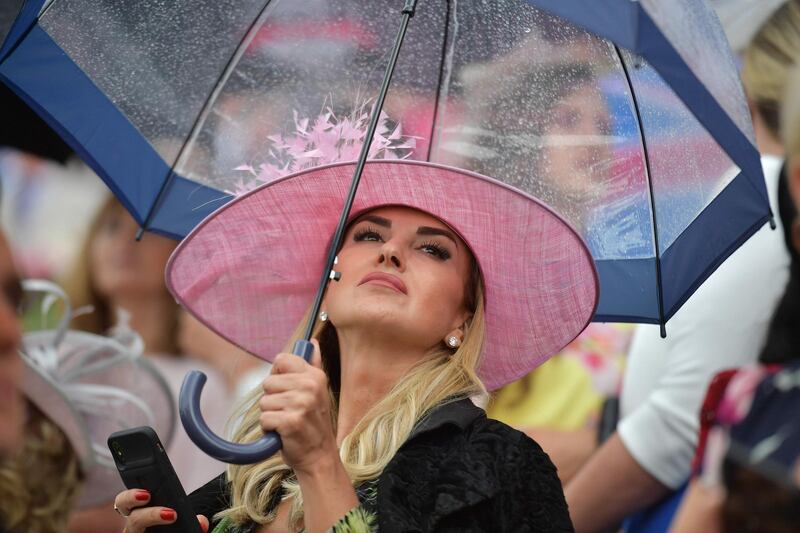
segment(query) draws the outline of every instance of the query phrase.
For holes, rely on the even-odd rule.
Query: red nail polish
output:
[[[150,497],[150,496],[149,492],[145,491],[137,491],[135,495],[135,499],[139,501],[147,501]]]
[[[176,515],[175,511],[170,509],[165,509],[160,512],[160,516],[162,520],[168,521],[172,521],[175,519]]]

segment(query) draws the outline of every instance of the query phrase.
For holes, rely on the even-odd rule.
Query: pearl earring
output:
[[[459,339],[455,336],[449,336],[447,340],[447,345],[451,348],[456,348],[458,347],[460,343]]]
[[[319,315],[319,320],[322,322],[326,322],[328,319],[328,315],[326,311],[322,311]]]

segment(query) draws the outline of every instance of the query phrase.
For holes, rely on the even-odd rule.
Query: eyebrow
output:
[[[416,233],[419,235],[443,236],[449,239],[458,247],[458,241],[453,233],[444,229],[426,226],[420,226]],[[389,219],[375,215],[363,215],[356,223],[367,221],[372,222],[378,225],[387,228],[391,228],[393,223]]]
[[[457,246],[458,244],[456,239],[452,232],[439,228],[424,226],[418,227],[417,234],[420,235],[436,235],[445,237],[451,240]]]
[[[392,224],[391,220],[379,216],[373,215],[365,215],[359,219],[356,223],[365,221],[369,221],[386,228],[391,228]]]

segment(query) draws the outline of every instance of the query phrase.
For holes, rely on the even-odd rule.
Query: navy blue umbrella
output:
[[[488,174],[543,198],[568,218],[585,237],[601,271],[601,301],[596,319],[664,323],[715,268],[771,216],[743,95],[720,25],[702,1],[679,0],[664,8],[650,0],[604,2],[495,0],[491,2],[423,1],[380,0],[237,1],[225,0],[121,3],[112,1],[55,0],[32,22],[25,16],[12,26],[0,56],[0,78],[40,113],[101,176],[145,229],[179,237],[232,197],[287,173],[358,156],[359,161],[346,206],[351,206],[365,158],[414,158],[447,163]],[[259,461],[281,446],[276,433],[247,446],[224,442],[205,426],[198,407],[203,375],[189,374],[181,394],[181,417],[193,441],[213,456],[231,462]],[[314,304],[318,309],[348,212],[345,207]],[[310,344],[300,342],[295,351],[308,357]],[[396,39],[397,14],[404,13]]]
[[[664,323],[722,261],[771,217],[747,108],[731,54],[717,19],[703,0],[603,0],[500,0],[491,2],[421,1],[409,30],[387,98],[382,127],[388,140],[373,151],[372,157],[404,157],[448,163],[496,177],[543,198],[575,224],[592,249],[601,277],[601,297],[596,320]],[[378,92],[402,0],[143,1],[53,0],[40,15],[41,0],[27,1],[0,50],[0,79],[36,110],[105,181],[144,229],[179,238],[237,193],[287,172],[330,161],[331,153],[315,151],[312,128],[367,127],[362,115]]]
[[[6,53],[10,45],[18,40],[22,32],[33,23],[40,9],[45,0],[25,1],[27,0],[5,0],[0,7],[0,58]]]

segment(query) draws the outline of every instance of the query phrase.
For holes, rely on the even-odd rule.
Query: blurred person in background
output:
[[[178,344],[182,353],[187,353],[213,367],[224,379],[233,401],[242,399],[262,382],[270,372],[271,367],[269,363],[258,358],[229,342],[202,323],[186,311],[181,311],[179,315],[179,325]]]
[[[19,387],[23,371],[23,364],[18,352],[21,335],[21,325],[18,314],[18,310],[21,303],[23,293],[19,276],[14,263],[10,248],[4,234],[0,231],[0,460],[5,460],[16,453],[21,444],[24,415],[23,399]],[[0,531],[4,530],[0,523]]]
[[[784,105],[779,120],[785,145],[786,164],[780,190],[780,216],[791,258],[790,281],[771,322],[767,341],[759,357],[761,363],[758,367],[738,372],[727,387],[714,431],[723,435],[723,443],[714,443],[711,435],[705,450],[702,473],[693,479],[672,529],[674,533],[737,531],[746,529],[754,531],[792,531],[800,521],[796,512],[800,505],[797,495],[800,491],[800,435],[798,412],[800,408],[800,295],[800,221],[798,214],[800,200],[800,67],[795,66],[785,89]],[[752,443],[770,437],[770,442],[760,447],[774,457],[779,450],[778,465],[768,466],[768,480],[756,470],[743,468],[735,476],[730,465],[724,469],[720,459],[734,431]],[[751,405],[754,386],[737,397],[737,385],[748,378],[747,373],[771,374],[782,368],[788,370],[768,379],[782,386],[787,395],[767,402]],[[744,501],[751,512],[748,516],[737,515],[736,507]],[[746,420],[741,421],[745,414],[751,419],[761,420],[767,431]],[[725,409],[725,400],[730,404],[744,405],[744,409]],[[793,449],[786,446],[792,433],[794,437]],[[787,504],[794,504],[795,514],[793,518]],[[794,479],[787,484],[794,463]]]
[[[669,322],[667,339],[661,339],[657,326],[637,326],[628,359],[621,397],[621,420],[617,432],[597,451],[565,489],[576,530],[580,532],[600,531],[616,525],[628,516],[627,529],[632,532],[646,526],[663,510],[677,505],[682,490],[688,480],[698,438],[700,405],[710,381],[718,371],[755,362],[765,342],[770,318],[784,290],[789,274],[789,257],[783,242],[783,231],[780,226],[774,231],[765,226],[733,253],[704,283]],[[783,153],[780,137],[779,115],[788,72],[800,52],[800,1],[791,1],[773,15],[758,33],[744,54],[742,75],[773,212],[778,213],[778,186]]]
[[[800,480],[797,476],[800,458],[800,359],[779,368],[755,367],[740,370],[729,385],[719,410],[719,416],[710,434],[704,455],[703,471],[692,483],[671,528],[670,533],[788,533],[796,531],[800,520]]]
[[[94,311],[76,317],[73,322],[74,328],[100,334],[111,331],[118,325],[127,325],[143,338],[145,354],[170,384],[176,403],[183,379],[188,371],[195,369],[203,371],[209,378],[201,402],[210,427],[221,433],[230,411],[230,402],[223,377],[203,362],[180,352],[178,345],[178,326],[179,308],[167,291],[164,282],[164,271],[167,260],[177,244],[171,240],[148,232],[139,243],[134,239],[139,225],[115,198],[109,197],[91,225],[78,263],[64,285],[76,309],[89,305]],[[168,450],[177,474],[187,492],[192,491],[223,469],[223,465],[196,448],[180,425]],[[72,518],[71,531],[94,531],[92,524],[97,518],[91,509]],[[112,512],[113,494],[106,504],[94,511],[106,517]]]
[[[592,323],[583,333],[561,352],[533,372],[497,391],[487,407],[487,415],[517,428],[537,441],[550,456],[557,468],[562,483],[566,484],[600,444],[600,416],[605,400],[618,394],[625,357],[632,327],[628,325]]]
[[[84,233],[93,215],[104,199],[106,188],[100,179],[82,162],[75,157],[62,164],[10,148],[0,147],[0,181],[3,187],[2,207],[0,217],[5,228],[20,269],[26,277],[40,277],[52,279],[63,276],[77,255],[79,240],[75,237]]]
[[[166,443],[171,438],[176,421],[174,413],[161,409],[171,402],[171,392],[166,382],[149,361],[141,357],[142,344],[135,334],[121,330],[119,337],[111,338],[68,330],[71,310],[60,289],[52,283],[40,281],[25,281],[27,301],[35,291],[44,295],[42,310],[28,315],[28,324],[48,315],[54,301],[62,300],[64,312],[57,328],[25,332],[21,349],[24,370],[22,385],[26,400],[27,416],[24,427],[24,443],[20,452],[0,465],[0,523],[10,531],[32,533],[60,533],[67,530],[68,517],[73,511],[93,507],[109,500],[109,496],[124,488],[106,444],[108,434],[133,426],[148,425],[164,436]],[[90,529],[93,533],[118,532],[125,525],[120,516],[114,515],[92,522]]]
[[[649,238],[619,238],[620,223],[601,208],[610,198],[624,206],[619,211],[627,214],[637,207],[635,188],[627,186],[632,173],[620,155],[614,119],[608,105],[604,77],[613,67],[595,39],[567,29],[545,16],[536,30],[510,53],[489,62],[471,64],[461,73],[469,101],[477,103],[466,112],[465,122],[454,137],[444,143],[458,166],[496,177],[542,199],[571,222],[593,251],[601,250],[626,256],[638,242],[649,242]],[[539,443],[556,464],[560,478],[565,485],[598,446],[599,419],[605,399],[618,395],[632,327],[628,325],[593,323],[564,350],[531,373],[493,393],[487,408],[487,415],[523,431]],[[628,223],[623,231],[632,233]],[[541,57],[541,61],[531,61],[531,57]]]

